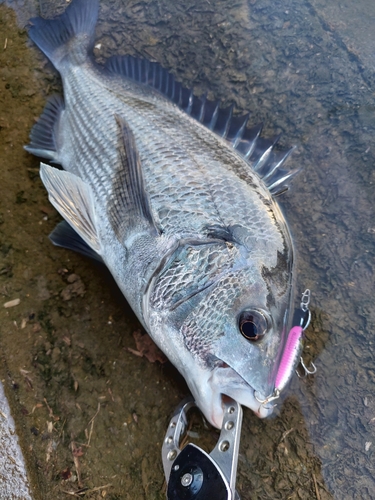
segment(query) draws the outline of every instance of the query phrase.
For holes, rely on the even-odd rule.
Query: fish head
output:
[[[228,396],[254,411],[261,418],[269,416],[273,411],[273,405],[266,402],[274,393],[276,375],[286,335],[290,327],[290,305],[292,293],[291,274],[279,266],[279,270],[273,269],[271,273],[265,269],[258,270],[254,265],[228,274],[218,281],[205,297],[186,319],[181,329],[184,341],[195,363],[185,377],[198,405],[211,423],[220,428],[223,419],[222,398]]]
[[[231,265],[210,282],[204,282],[199,291],[192,292],[187,300],[180,300],[180,304],[166,317],[151,329],[155,333],[157,328],[165,330],[155,337],[163,337],[162,348],[183,375],[198,405],[210,423],[220,429],[223,418],[223,398],[229,396],[241,404],[251,409],[261,418],[266,417],[273,412],[273,404],[262,403],[274,393],[276,374],[286,336],[290,326],[290,312],[292,297],[292,255],[289,251],[284,254],[279,254],[272,268],[265,267],[261,259],[235,259]]]

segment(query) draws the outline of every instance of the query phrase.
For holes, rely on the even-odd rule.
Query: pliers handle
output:
[[[188,398],[177,407],[168,427],[162,449],[162,456],[164,471],[167,483],[167,500],[206,500],[211,497],[217,500],[239,500],[239,496],[235,489],[240,437],[242,422],[242,408],[237,402],[229,398],[223,402],[224,410],[224,418],[219,440],[210,454],[190,442],[182,451],[179,447],[180,440],[187,427],[187,412],[196,405],[192,398]]]

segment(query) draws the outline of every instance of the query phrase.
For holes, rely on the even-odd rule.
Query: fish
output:
[[[112,56],[101,66],[93,58],[94,35],[99,9],[99,0],[72,0],[64,13],[54,19],[33,18],[30,23],[29,36],[61,74],[64,96],[52,96],[30,134],[30,142],[24,149],[46,161],[40,165],[40,175],[52,204],[64,219],[49,236],[52,242],[104,262],[146,331],[184,377],[196,403],[211,424],[220,428],[223,420],[223,401],[229,397],[250,408],[261,418],[271,415],[274,407],[268,403],[275,393],[275,382],[290,328],[294,299],[294,249],[291,234],[276,197],[288,188],[289,182],[299,169],[285,169],[284,163],[292,150],[280,151],[275,145],[277,141],[261,137],[261,126],[248,127],[249,115],[237,116],[232,107],[222,108],[218,102],[194,94],[157,63],[128,56]],[[285,386],[293,367],[288,367],[290,373],[282,374]]]

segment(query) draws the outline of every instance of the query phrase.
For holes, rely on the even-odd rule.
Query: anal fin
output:
[[[50,234],[49,237],[52,243],[56,246],[72,250],[97,261],[104,264],[103,260],[99,254],[94,251],[65,220],[60,222]]]
[[[64,102],[61,96],[56,95],[51,97],[47,103],[40,117],[37,122],[33,127],[30,134],[30,144],[24,147],[26,151],[30,152],[36,156],[50,160],[56,163],[59,163],[58,154],[58,134],[59,122],[64,109]]]
[[[40,174],[42,180],[48,192],[50,202],[78,234],[90,248],[100,255],[101,253],[101,248],[95,225],[95,217],[94,202],[90,187],[77,176],[71,173],[41,163]]]

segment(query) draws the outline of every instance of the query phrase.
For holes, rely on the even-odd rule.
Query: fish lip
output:
[[[274,405],[263,405],[255,396],[255,389],[250,385],[231,367],[227,365],[215,368],[207,374],[201,374],[194,380],[190,380],[188,384],[197,404],[206,418],[214,427],[221,428],[224,416],[224,398],[229,397],[236,401],[240,404],[249,408],[260,418],[265,418],[271,415],[274,409]],[[266,399],[266,396],[259,394],[262,399]]]

